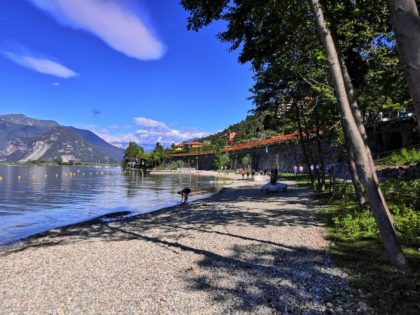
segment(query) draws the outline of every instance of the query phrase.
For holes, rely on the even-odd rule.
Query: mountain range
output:
[[[90,131],[67,126],[63,126],[54,121],[34,119],[21,114],[10,114],[8,115],[0,115],[0,162],[19,162],[23,163],[33,161],[57,161],[65,163],[73,162],[88,163],[114,163],[122,161],[124,150],[108,143],[97,135]]]

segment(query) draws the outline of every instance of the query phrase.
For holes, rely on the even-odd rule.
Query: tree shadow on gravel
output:
[[[1,255],[8,255],[29,249],[101,240],[107,242],[138,240],[149,242],[178,253],[187,252],[196,254],[200,256],[197,264],[182,275],[182,279],[191,290],[205,291],[226,312],[298,313],[319,314],[327,312],[342,312],[341,305],[348,309],[359,307],[349,297],[351,290],[343,275],[331,266],[331,262],[325,251],[287,245],[270,240],[253,237],[236,232],[227,231],[224,227],[228,225],[243,228],[295,226],[308,227],[319,225],[319,220],[309,205],[311,200],[306,189],[293,187],[285,194],[276,194],[268,195],[256,189],[248,188],[237,189],[217,195],[209,199],[180,206],[122,221],[103,223],[100,219],[51,231],[40,236],[31,238],[21,245]],[[193,233],[200,233],[203,237],[212,235],[229,238],[231,243],[239,242],[221,254],[217,249],[217,242],[211,249],[199,243],[192,245],[187,241],[194,237]],[[258,211],[253,210],[250,201],[263,203],[264,207]],[[341,307],[335,303],[339,299]]]

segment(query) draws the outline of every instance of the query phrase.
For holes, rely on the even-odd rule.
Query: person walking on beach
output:
[[[245,175],[244,170],[243,168],[240,168],[240,174],[242,175],[242,179],[244,179],[244,173]]]
[[[181,203],[186,203],[188,201],[188,197],[191,192],[191,189],[187,187],[186,187],[180,191],[176,192],[179,194],[181,194],[181,202],[179,203],[183,204]]]

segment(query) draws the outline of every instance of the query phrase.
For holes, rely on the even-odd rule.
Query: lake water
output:
[[[218,189],[211,184],[212,178],[190,175],[170,175],[142,176],[138,171],[129,171],[125,173],[119,168],[102,168],[75,166],[64,167],[58,166],[0,166],[0,246],[28,236],[54,228],[84,221],[106,214],[122,211],[130,211],[134,214],[141,214],[176,204],[180,199],[179,190],[186,186],[190,187],[193,192],[189,199],[192,200],[208,196]]]

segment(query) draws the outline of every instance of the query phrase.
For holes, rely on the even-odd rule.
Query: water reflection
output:
[[[147,212],[174,204],[180,199],[176,192],[186,186],[191,187],[194,193],[192,199],[214,192],[215,188],[210,183],[211,178],[198,177],[190,175],[162,176],[148,176],[136,171],[124,172],[119,168],[102,168],[71,166],[66,167],[52,166],[0,166],[0,244],[4,244],[32,234],[41,232],[52,228],[87,220],[97,216],[112,212],[128,210],[136,214]]]

